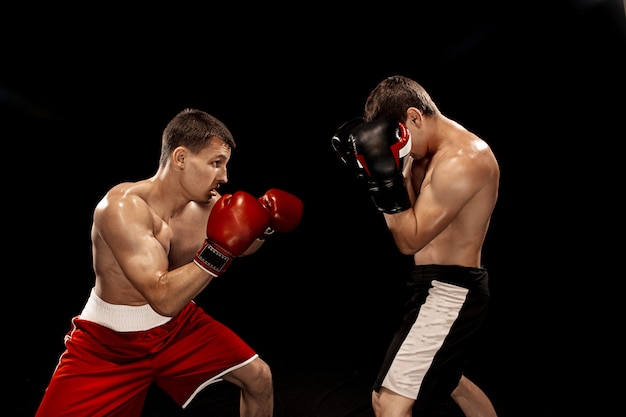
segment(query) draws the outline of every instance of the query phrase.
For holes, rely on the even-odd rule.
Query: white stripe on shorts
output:
[[[469,289],[438,281],[433,279],[429,294],[421,308],[415,321],[398,351],[383,381],[382,386],[396,393],[413,399],[417,398],[424,377],[431,365],[435,355],[441,347],[460,311],[465,301]]]

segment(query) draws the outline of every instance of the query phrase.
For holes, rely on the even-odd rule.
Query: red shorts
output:
[[[180,313],[165,324],[143,331],[118,332],[91,321],[84,320],[77,316],[72,319],[72,328],[65,337],[65,350],[62,354],[35,417],[55,417],[140,416],[149,387],[154,381],[183,408],[205,387],[220,380],[223,375],[254,360],[258,356],[241,338],[224,325],[214,319],[192,301]]]

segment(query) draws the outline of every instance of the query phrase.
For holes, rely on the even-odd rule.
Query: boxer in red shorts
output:
[[[240,415],[247,417],[269,417],[273,415],[274,401],[272,374],[268,364],[234,332],[208,314],[193,301],[214,279],[224,273],[235,258],[256,252],[268,236],[275,232],[289,232],[299,224],[303,209],[302,200],[287,192],[272,188],[259,198],[242,191],[220,196],[217,188],[228,181],[226,168],[235,145],[232,134],[222,122],[207,113],[194,109],[185,109],[175,116],[163,130],[161,155],[157,171],[151,178],[118,184],[108,191],[95,208],[91,235],[95,282],[82,311],[71,320],[72,327],[65,337],[65,347],[38,408],[36,417],[96,417],[101,416],[140,417],[150,384],[156,383],[184,409],[205,386],[220,381],[227,381],[241,388]]]

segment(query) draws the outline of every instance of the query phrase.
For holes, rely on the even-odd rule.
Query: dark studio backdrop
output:
[[[333,153],[329,138],[343,121],[361,114],[367,94],[384,76],[403,74],[422,82],[444,113],[490,142],[502,166],[501,190],[483,255],[491,276],[492,306],[484,331],[485,341],[468,371],[490,395],[502,415],[588,415],[589,411],[625,416],[618,395],[623,389],[623,314],[616,290],[620,284],[619,246],[608,245],[607,233],[619,241],[618,177],[620,144],[626,137],[623,129],[626,57],[624,8],[620,1],[576,1],[443,5],[401,4],[398,9],[288,11],[254,6],[247,21],[239,11],[209,13],[184,5],[148,16],[143,11],[81,10],[75,19],[62,10],[12,10],[4,15],[2,64],[0,68],[0,127],[5,150],[5,332],[6,389],[0,406],[11,416],[32,416],[62,348],[71,317],[80,311],[93,284],[89,232],[93,206],[113,184],[150,177],[157,169],[161,132],[168,120],[184,107],[202,108],[227,123],[238,143],[229,166],[229,181],[222,192],[244,190],[259,196],[270,188],[281,188],[300,196],[306,205],[302,224],[290,234],[275,235],[255,256],[239,259],[196,300],[206,309],[238,332],[274,366],[278,386],[299,386],[315,398],[322,389],[309,377],[313,371],[331,379],[333,370],[344,367],[356,374],[376,369],[399,316],[410,260],[398,254],[379,214]],[[312,416],[308,398],[287,412],[294,417]]]

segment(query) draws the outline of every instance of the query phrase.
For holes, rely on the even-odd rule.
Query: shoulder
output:
[[[489,144],[479,136],[461,127],[449,142],[444,149],[442,161],[448,163],[447,168],[453,168],[448,165],[455,165],[464,170],[475,171],[479,172],[485,170],[489,171],[498,168],[498,163]]]
[[[467,189],[478,189],[492,182],[497,182],[499,175],[499,168],[498,163],[489,145],[479,137],[468,131],[460,131],[453,140],[449,141],[437,154],[434,158],[435,162],[433,168],[433,181],[442,180],[450,186],[455,186]]]
[[[492,149],[486,141],[470,132],[468,140],[466,153],[470,162],[470,166],[474,167],[478,172],[488,177],[499,177],[499,164]]]
[[[116,219],[120,219],[125,216],[130,216],[134,218],[141,217],[142,214],[149,214],[151,210],[143,195],[142,188],[144,188],[143,182],[137,182],[135,183],[128,182],[121,183],[111,188],[97,204],[94,213],[94,221],[103,220],[112,221]]]

